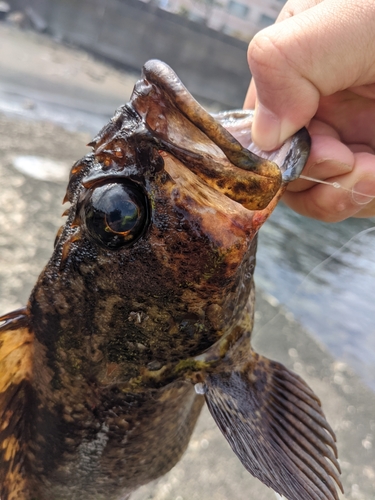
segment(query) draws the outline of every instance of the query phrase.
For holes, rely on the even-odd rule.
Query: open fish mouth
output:
[[[288,182],[298,178],[307,160],[310,149],[310,138],[306,129],[302,129],[284,143],[280,149],[270,152],[259,151],[251,139],[252,111],[232,111],[211,115],[196,101],[169,66],[159,60],[151,60],[144,65],[141,79],[136,83],[129,103],[118,110],[110,122],[91,143],[99,170],[94,169],[84,182],[85,187],[100,179],[125,175],[142,174],[139,164],[145,163],[139,154],[145,144],[156,149],[164,159],[168,158],[179,165],[178,169],[174,168],[174,173],[168,172],[173,178],[183,166],[216,192],[240,204],[248,210],[264,210],[272,200],[278,201]],[[134,160],[137,156],[140,161],[135,165]],[[188,189],[193,190],[194,181]]]
[[[168,132],[172,129],[171,122],[177,132],[184,128],[184,117],[205,136],[199,142],[199,147],[187,139],[187,134],[180,133],[177,143],[172,136],[164,137],[165,131],[154,119],[146,120],[170,152],[183,160],[188,167],[209,186],[251,210],[260,210],[266,208],[269,203],[279,192],[284,190],[287,183],[298,178],[307,160],[310,150],[310,136],[305,128],[300,130],[275,151],[267,152],[259,150],[252,140],[251,129],[253,118],[253,110],[231,111],[210,115],[192,96],[170,67],[158,60],[151,60],[144,65],[143,72],[144,79],[139,82],[134,91],[140,96],[144,95],[147,85],[155,85],[174,106],[180,114],[170,113],[176,119],[171,121],[171,116],[167,116],[169,125]],[[205,153],[199,155],[199,162],[191,161],[192,152]],[[190,161],[186,162],[186,158],[180,158],[190,155]],[[182,148],[180,139],[185,144]]]

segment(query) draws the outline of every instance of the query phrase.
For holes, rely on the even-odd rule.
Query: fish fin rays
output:
[[[290,500],[339,500],[336,485],[343,491],[339,476],[340,468],[337,459],[335,436],[322,411],[319,399],[301,378],[280,364],[253,353],[253,359],[245,365],[245,369],[209,375],[205,381],[205,398],[211,414],[235,453],[249,472],[275,491]]]
[[[27,478],[24,471],[27,433],[27,425],[30,418],[29,405],[31,394],[31,387],[30,382],[32,373],[34,336],[28,325],[28,318],[25,308],[0,317],[0,499],[5,500],[25,499]]]

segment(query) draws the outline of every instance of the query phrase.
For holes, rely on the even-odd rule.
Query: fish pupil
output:
[[[132,201],[123,200],[120,206],[108,213],[106,220],[109,227],[115,232],[120,233],[130,231],[134,227],[138,219],[139,213],[136,205]]]
[[[102,184],[88,191],[85,196],[81,211],[81,215],[89,235],[102,246],[109,248],[116,249],[129,244],[135,241],[143,234],[148,222],[148,201],[146,196],[138,185],[129,181],[123,182]]]

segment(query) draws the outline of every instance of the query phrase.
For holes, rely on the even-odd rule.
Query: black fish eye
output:
[[[103,246],[107,248],[116,249],[134,242],[141,236],[147,227],[148,219],[148,201],[145,194],[135,183],[127,182],[109,183],[101,185],[91,190],[86,194],[81,210],[81,216],[86,226],[89,235]]]

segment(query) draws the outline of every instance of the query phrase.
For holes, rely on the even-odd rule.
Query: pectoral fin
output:
[[[0,496],[1,500],[21,500],[26,498],[27,480],[24,469],[25,463],[25,450],[27,435],[26,427],[30,417],[28,406],[31,394],[30,385],[32,367],[33,345],[34,336],[29,327],[26,311],[22,309],[1,317],[0,323],[4,323],[0,327]]]
[[[337,452],[334,433],[325,418],[318,398],[301,378],[280,364],[252,352],[252,358],[238,370],[209,375],[205,382],[205,396],[210,412],[235,453],[249,472],[288,500],[339,500],[335,484],[342,490],[342,486],[339,478],[340,468],[336,458]]]

